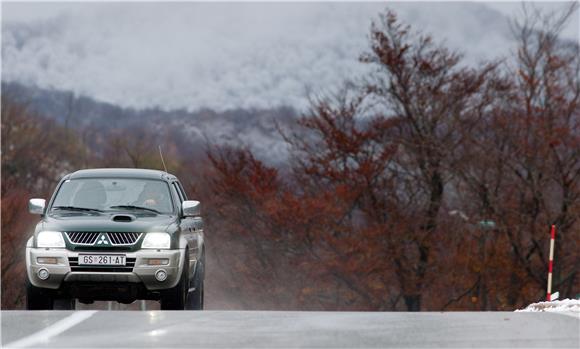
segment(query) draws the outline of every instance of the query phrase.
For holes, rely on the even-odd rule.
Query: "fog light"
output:
[[[56,257],[37,257],[37,263],[40,264],[57,264],[58,262],[58,258]]]
[[[162,259],[148,259],[148,264],[151,265],[168,265],[169,263],[169,259],[165,258],[160,258]]]
[[[48,279],[50,275],[48,270],[43,268],[37,272],[38,277],[42,280],[44,280]]]
[[[167,272],[165,270],[161,269],[157,271],[156,270],[155,277],[156,279],[161,282],[166,280],[167,278]]]

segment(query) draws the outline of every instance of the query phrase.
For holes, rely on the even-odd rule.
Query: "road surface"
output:
[[[580,348],[580,317],[551,313],[482,312],[412,313],[388,312],[275,312],[253,311],[85,311],[2,311],[1,315],[2,347],[62,348],[143,348],[154,347],[177,348],[223,348],[227,347],[246,348],[301,348],[305,347],[328,348],[443,347]]]

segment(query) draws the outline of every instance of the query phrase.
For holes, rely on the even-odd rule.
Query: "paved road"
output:
[[[5,347],[64,348],[144,348],[149,347],[192,348],[196,347],[213,348],[235,347],[241,348],[358,347],[362,348],[409,347],[469,347],[580,348],[580,317],[550,313],[524,313],[502,312],[471,313],[467,312],[432,313],[354,312],[303,312],[209,311],[200,312],[140,311],[3,311],[1,315],[2,343]]]

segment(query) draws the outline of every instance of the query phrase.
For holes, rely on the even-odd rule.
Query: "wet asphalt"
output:
[[[66,348],[293,348],[427,348],[440,347],[463,348],[467,347],[484,348],[580,348],[580,315],[566,315],[549,313],[480,312],[414,313],[386,312],[275,312],[253,311],[7,311],[1,311],[1,340],[3,347]]]

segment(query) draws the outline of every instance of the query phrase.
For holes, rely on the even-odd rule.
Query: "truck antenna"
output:
[[[165,164],[163,156],[162,151],[161,145],[158,145],[160,155],[161,159],[164,169],[164,170],[167,174],[167,169]]]

